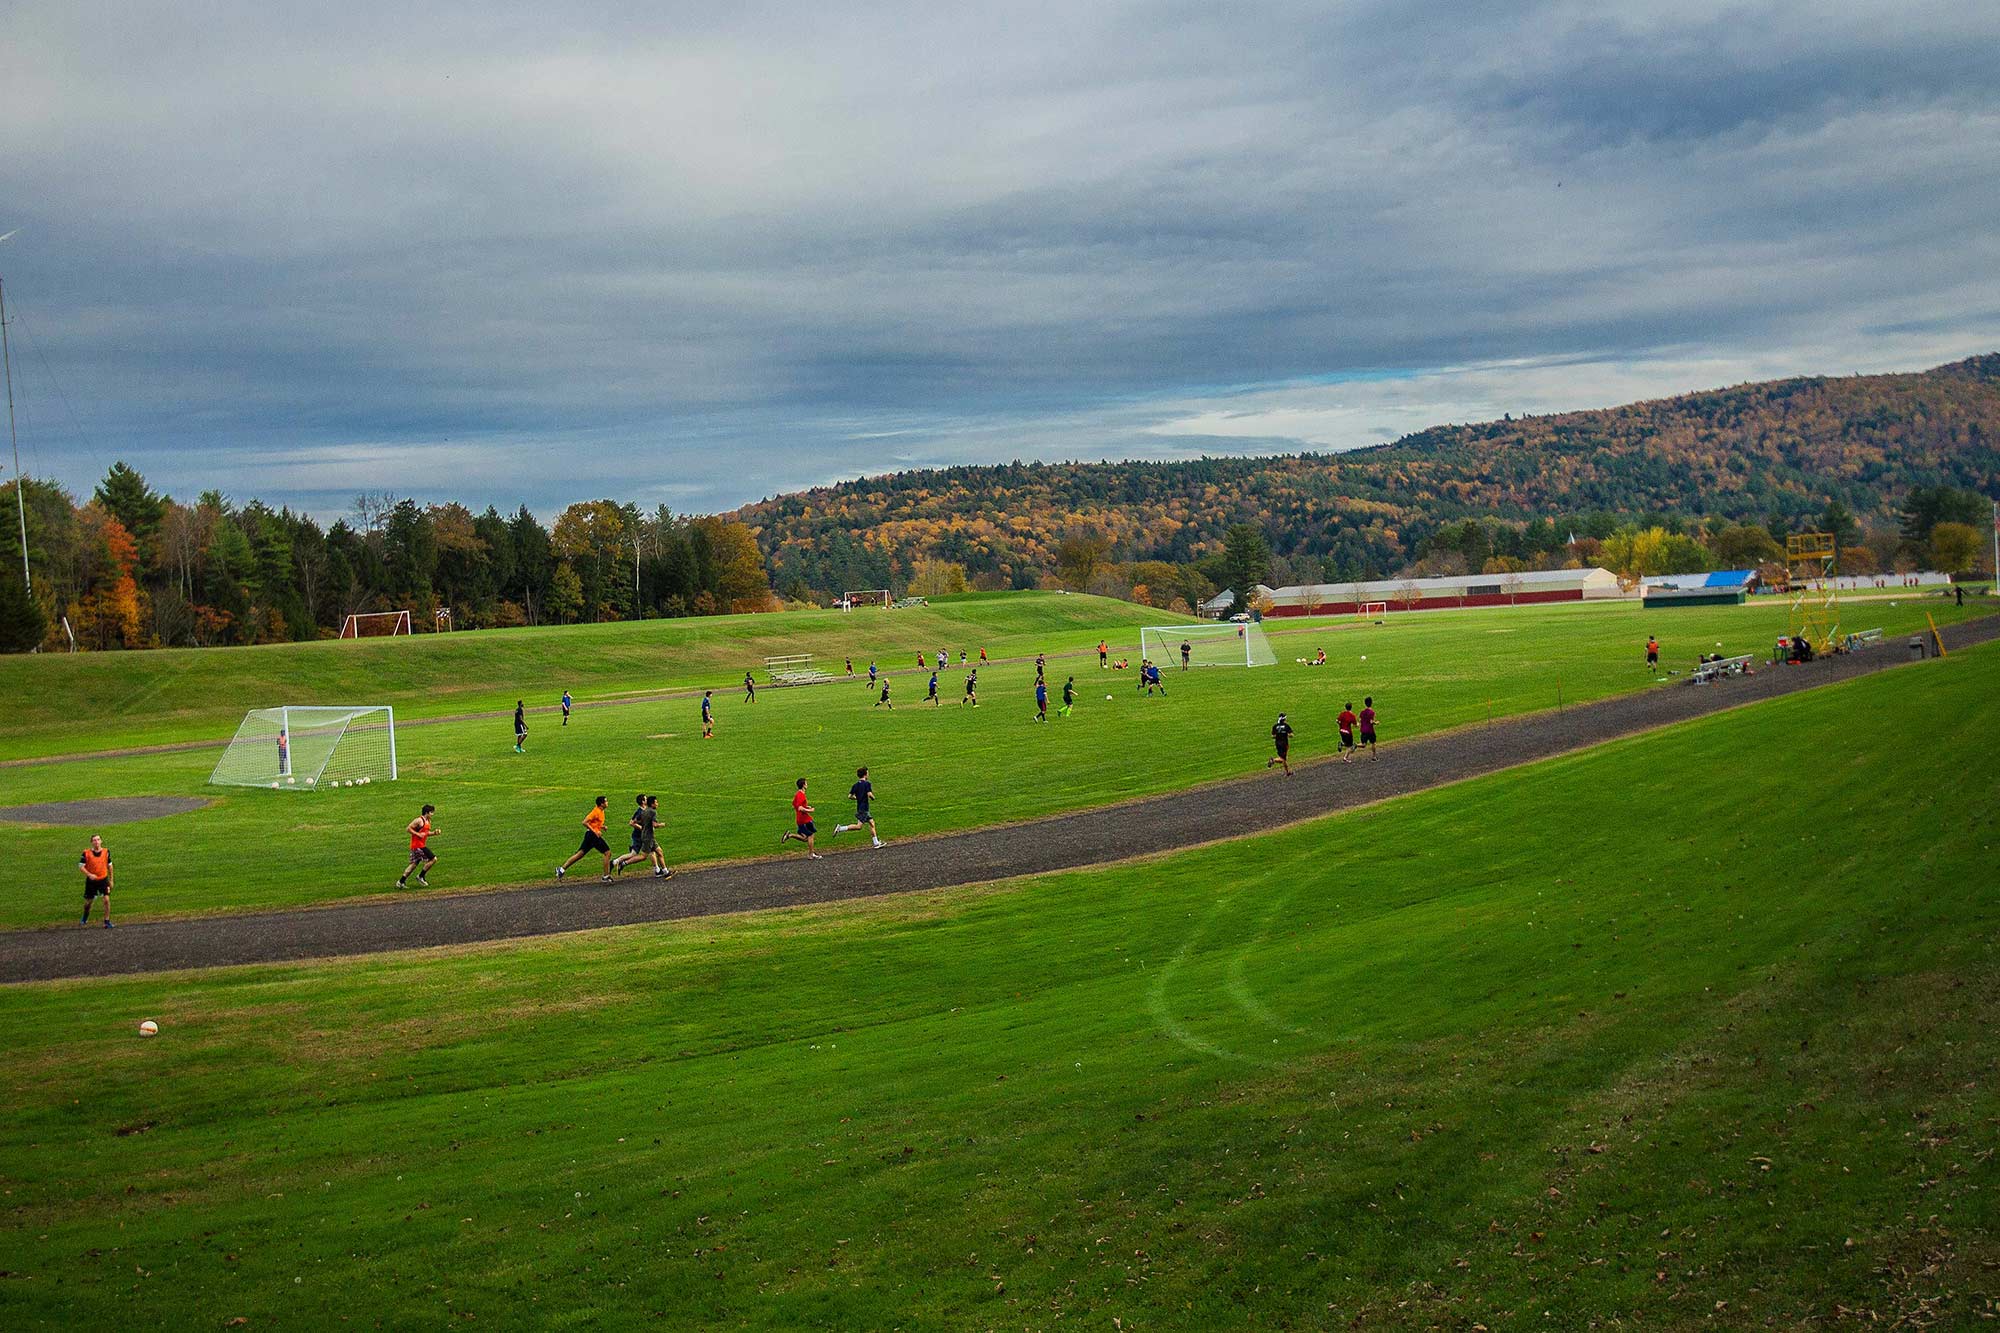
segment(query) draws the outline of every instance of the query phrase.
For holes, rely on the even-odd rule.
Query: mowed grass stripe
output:
[[[11,1274],[0,1295],[8,1325],[474,1319],[483,1325],[1038,1326],[1081,1319],[1129,1326],[1645,1324],[1803,1325],[1921,1310],[1944,1323],[1977,1315],[1994,1252],[1995,907],[1984,875],[1996,839],[1999,654],[1986,648],[1263,837],[1139,864],[943,894],[354,963],[15,988],[0,993],[0,1047],[12,1115],[0,1138]],[[160,1041],[130,1035],[144,1015],[165,1021]]]

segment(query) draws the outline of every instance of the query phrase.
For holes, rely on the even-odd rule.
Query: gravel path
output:
[[[0,807],[0,822],[88,827],[153,819],[200,809],[211,803],[208,798],[163,796],[101,798]]]
[[[603,885],[593,879],[480,893],[432,894],[342,906],[135,923],[110,931],[76,926],[0,933],[0,983],[333,957],[533,936],[673,919],[835,901],[1077,868],[1231,838],[1505,769],[1724,710],[1904,665],[1910,661],[1904,640],[1867,652],[1706,686],[1680,684],[1386,746],[1377,761],[1316,761],[1290,779],[1264,774],[1142,800],[1010,825],[892,843],[881,850],[834,842],[832,855],[813,863],[796,854],[684,872],[665,885],[642,877]],[[1950,650],[2000,637],[2000,616],[1987,616],[1943,631]]]

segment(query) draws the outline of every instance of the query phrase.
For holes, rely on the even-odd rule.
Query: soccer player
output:
[[[1364,697],[1364,706],[1359,716],[1360,732],[1360,743],[1368,749],[1372,759],[1379,757],[1376,748],[1377,739],[1376,726],[1377,715],[1372,702],[1372,696]]]
[[[1060,716],[1069,717],[1074,707],[1075,695],[1075,683],[1073,675],[1067,678],[1062,695],[1063,701],[1059,711]]]
[[[961,700],[961,707],[970,702],[975,708],[979,705],[976,694],[977,682],[977,668],[969,672],[965,680],[963,694]]]
[[[395,886],[399,889],[407,887],[407,881],[412,871],[416,871],[419,887],[427,887],[427,872],[438,860],[436,854],[428,849],[427,841],[436,831],[430,817],[437,807],[427,803],[422,806],[420,814],[408,824],[406,830],[410,838],[408,865]]]
[[[1037,677],[1040,678],[1044,677],[1046,665],[1046,654],[1042,652],[1038,652],[1035,662]]]
[[[1181,666],[1184,671],[1189,669],[1191,658],[1191,643],[1185,639],[1180,646]]]
[[[868,684],[871,692],[877,684],[878,673],[876,664],[871,661],[868,670]]]
[[[1043,723],[1047,722],[1048,692],[1045,681],[1038,678],[1035,685],[1035,696],[1037,708],[1036,721]]]
[[[881,681],[880,693],[873,707],[887,707],[893,712],[893,704],[891,700],[891,683],[885,675]]]
[[[866,827],[870,833],[873,847],[880,848],[883,844],[871,813],[872,783],[868,777],[868,767],[862,766],[857,771],[857,779],[850,789],[849,796],[856,804],[856,820],[850,824],[837,824],[833,832],[834,836]]]
[[[754,677],[750,671],[746,671],[744,679],[744,685],[746,692],[745,703],[755,703],[755,692]]]
[[[1657,671],[1659,656],[1659,646],[1657,640],[1654,636],[1649,635],[1646,645],[1646,663],[1649,669]]]
[[[1275,765],[1282,765],[1287,776],[1291,776],[1292,772],[1289,766],[1288,755],[1289,744],[1293,729],[1289,723],[1285,713],[1280,712],[1271,730],[1276,753],[1273,757],[1267,760],[1267,769]]]
[[[714,725],[712,709],[712,690],[705,690],[701,703],[702,739],[710,739],[714,738]]]
[[[929,677],[926,701],[941,707],[941,700],[939,696],[939,686],[938,673],[934,670]]]
[[[940,649],[937,653],[937,667],[940,671],[944,669],[949,665],[949,657],[948,650]]]
[[[844,658],[845,670],[845,674],[850,677],[855,675],[851,656]]]
[[[814,849],[816,826],[813,819],[814,810],[806,795],[807,779],[802,777],[797,779],[793,802],[795,821],[795,829],[781,836],[780,843],[796,840],[805,843],[810,859],[823,859]]]
[[[1108,642],[1101,638],[1096,650],[1100,660],[1100,669],[1104,669],[1108,667]]]
[[[524,746],[527,727],[524,710],[524,702],[517,700],[517,704],[514,714],[514,729],[516,740],[514,749],[517,754],[524,753]]]
[[[93,834],[79,861],[79,869],[84,877],[85,905],[80,923],[87,926],[93,899],[100,897],[104,898],[103,917],[103,928],[113,928],[110,913],[110,899],[114,870],[111,856],[100,835]]]
[[[989,661],[987,651],[982,647],[979,651],[979,660],[981,664],[985,664]]]
[[[649,795],[646,804],[648,812],[647,826],[651,860],[654,866],[654,878],[669,879],[674,875],[672,869],[667,866],[664,852],[657,842],[658,808],[658,795]]]
[[[278,772],[281,777],[287,776],[291,773],[288,736],[286,729],[281,727],[276,740],[278,760]]]
[[[577,851],[556,869],[556,878],[562,881],[570,867],[592,852],[600,853],[603,858],[603,881],[610,881],[612,860],[609,844],[603,836],[606,822],[607,796],[599,795],[583,820],[585,833]]]
[[[1355,729],[1358,719],[1350,702],[1344,703],[1343,708],[1337,719],[1339,739],[1339,748],[1343,762],[1351,762],[1355,752]]]
[[[574,699],[566,688],[561,697],[562,721],[561,725],[566,727],[570,719]]]

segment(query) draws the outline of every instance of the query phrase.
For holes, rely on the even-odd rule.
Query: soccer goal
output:
[[[862,606],[889,608],[891,601],[891,594],[889,589],[873,589],[844,592],[838,604],[841,610],[849,610]]]
[[[387,706],[291,706],[250,709],[209,778],[210,785],[312,790],[397,780],[397,767],[393,709]]]
[[[1188,648],[1187,664],[1191,666],[1275,666],[1277,659],[1260,624],[1223,622],[1218,624],[1192,624],[1142,628],[1141,633],[1141,656],[1164,669],[1181,665],[1181,648],[1184,643]]]
[[[403,635],[412,635],[411,615],[408,610],[351,614],[344,619],[339,635],[341,639]]]
[[[1388,603],[1381,601],[1361,602],[1356,616],[1362,624],[1380,623],[1385,619],[1388,612]]]

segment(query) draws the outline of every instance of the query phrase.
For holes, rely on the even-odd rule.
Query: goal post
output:
[[[1181,645],[1188,646],[1186,664],[1193,667],[1222,666],[1249,667],[1275,665],[1277,660],[1261,625],[1255,622],[1223,622],[1146,627],[1141,630],[1141,655],[1164,669],[1182,665]]]
[[[843,592],[837,605],[839,609],[848,610],[863,606],[878,606],[887,610],[891,604],[891,593],[889,589],[850,590]]]
[[[208,779],[211,785],[307,790],[397,780],[397,766],[393,707],[376,705],[334,706],[314,705],[285,705],[249,710]]]
[[[1380,623],[1385,619],[1390,605],[1384,601],[1368,601],[1360,603],[1357,612],[1357,618],[1362,624]]]
[[[412,634],[411,615],[407,609],[398,611],[355,613],[345,616],[338,638],[353,639],[368,637],[382,637]]]

